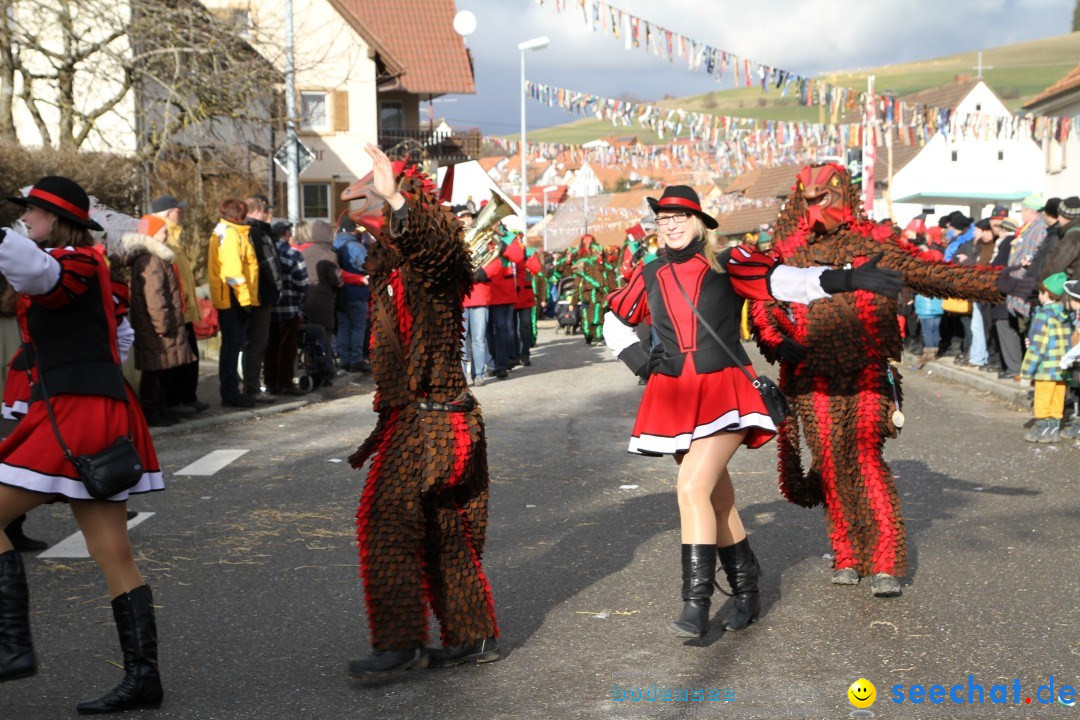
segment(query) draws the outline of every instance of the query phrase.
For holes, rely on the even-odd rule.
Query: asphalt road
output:
[[[900,599],[873,599],[866,582],[852,588],[829,585],[828,545],[821,512],[788,505],[777,492],[774,447],[739,452],[732,465],[741,512],[764,570],[762,620],[743,633],[712,631],[700,642],[669,637],[664,626],[679,611],[679,544],[672,461],[631,456],[624,451],[641,387],[606,351],[544,329],[531,367],[477,389],[489,431],[492,503],[486,563],[499,615],[505,659],[490,665],[415,672],[382,687],[361,687],[344,676],[345,663],[369,649],[352,524],[363,477],[344,461],[374,425],[370,394],[360,394],[273,417],[161,438],[158,449],[167,474],[168,492],[134,499],[132,509],[155,513],[131,531],[140,563],[157,600],[166,705],[139,717],[229,720],[279,718],[608,718],[641,717],[838,718],[852,712],[846,688],[861,676],[877,685],[876,717],[1080,717],[1078,708],[1039,705],[1034,692],[1043,684],[1080,686],[1079,448],[1029,445],[1022,440],[1025,416],[990,399],[925,375],[909,379],[904,436],[887,444],[907,520],[913,568]],[[72,717],[76,704],[118,682],[120,655],[103,580],[91,560],[28,558],[34,633],[41,671],[33,678],[0,686],[0,717],[22,720]],[[983,705],[892,703],[892,686],[966,684],[970,675],[986,689]],[[56,544],[77,530],[66,508],[57,504],[31,513],[26,531]],[[177,476],[176,471],[220,448],[249,451],[212,476]],[[631,699],[633,690],[700,687],[717,700],[680,703]],[[990,703],[993,684],[1009,684],[1008,706]],[[1012,703],[1013,680],[1021,682],[1019,705]]]

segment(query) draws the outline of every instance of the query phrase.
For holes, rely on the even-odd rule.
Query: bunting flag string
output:
[[[1077,124],[1076,118],[995,115],[983,112],[967,113],[917,106],[913,108],[892,104],[892,99],[879,98],[872,127],[862,123],[825,124],[796,121],[766,120],[719,115],[609,98],[527,80],[526,93],[531,100],[580,116],[589,116],[612,123],[613,127],[649,129],[673,146],[683,142],[693,148],[708,149],[715,172],[736,173],[756,167],[798,163],[829,155],[842,156],[847,149],[862,147],[865,132],[872,132],[875,146],[884,146],[886,133],[892,135],[894,145],[923,145],[939,132],[953,139],[975,139],[1016,142],[1026,139],[1066,138]],[[604,149],[618,157],[620,149]]]
[[[997,115],[986,113],[957,114],[955,110],[905,102],[898,98],[875,95],[762,63],[678,33],[626,12],[602,0],[537,0],[538,5],[551,7],[559,14],[579,14],[590,29],[623,41],[626,50],[641,48],[672,63],[679,59],[692,71],[702,70],[722,84],[729,68],[733,88],[759,86],[764,93],[778,91],[781,97],[792,95],[803,106],[824,105],[833,117],[856,114],[861,118],[870,101],[874,103],[883,128],[897,128],[901,139],[924,141],[939,131],[947,135],[959,132],[969,137],[1016,138],[1025,135],[1038,141],[1068,134],[1079,118],[1045,118],[1027,114]],[[665,132],[681,127],[683,123],[670,123],[666,121],[658,126]],[[599,110],[598,115],[621,108],[619,104],[614,108]],[[628,126],[628,118],[619,117],[617,121]],[[650,115],[650,124],[657,124]]]

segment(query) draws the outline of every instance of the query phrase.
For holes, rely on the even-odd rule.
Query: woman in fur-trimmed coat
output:
[[[131,296],[130,319],[135,334],[134,349],[135,366],[142,371],[139,390],[140,402],[150,426],[168,426],[177,422],[165,413],[167,371],[196,360],[186,337],[183,291],[174,263],[174,252],[166,245],[167,229],[163,219],[148,214],[140,222],[140,232],[123,236],[123,250],[126,262],[131,266]]]

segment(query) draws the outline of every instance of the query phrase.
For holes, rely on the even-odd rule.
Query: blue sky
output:
[[[731,0],[608,0],[612,5],[677,32],[762,63],[804,74],[898,63],[1036,39],[1069,32],[1074,0]],[[526,76],[530,80],[611,97],[629,93],[646,100],[708,92],[718,86],[703,71],[693,72],[640,50],[625,51],[621,43],[599,32],[591,33],[580,20],[580,12],[556,13],[552,0],[542,7],[534,0],[456,0],[458,9],[472,11],[478,18],[477,29],[466,41],[475,58],[476,95],[447,96],[436,100],[435,113],[459,128],[479,127],[489,134],[517,133],[520,126],[520,78],[518,42],[542,35],[551,37],[548,48],[526,53]],[[529,129],[556,125],[574,119],[563,112],[529,101],[526,110]]]

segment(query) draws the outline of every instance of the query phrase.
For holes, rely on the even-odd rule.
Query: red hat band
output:
[[[658,209],[685,209],[697,212],[702,212],[701,205],[689,199],[674,197],[661,198],[657,206]]]
[[[50,203],[67,211],[82,220],[86,220],[90,217],[87,211],[52,193],[34,187],[29,193],[28,197],[35,197]]]

